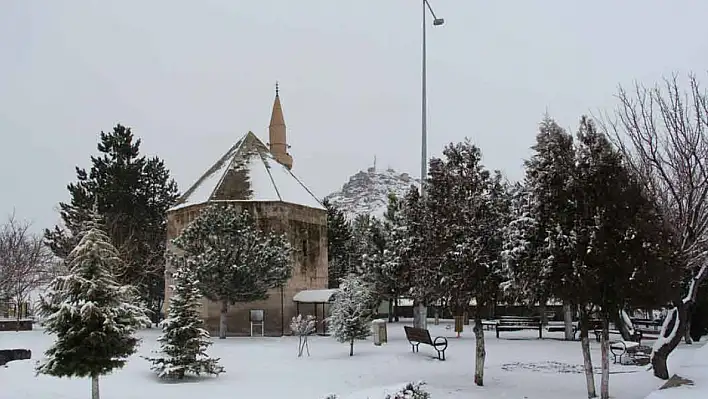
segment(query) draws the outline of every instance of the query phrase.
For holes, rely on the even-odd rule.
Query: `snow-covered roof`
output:
[[[277,201],[295,204],[317,209],[326,209],[319,200],[287,167],[276,161],[266,145],[252,132],[249,132],[239,140],[199,179],[182,196],[171,210],[212,201],[257,201],[264,202]]]
[[[334,295],[339,291],[336,289],[319,289],[317,290],[306,290],[298,292],[293,298],[293,302],[308,303],[327,303],[332,302]]]

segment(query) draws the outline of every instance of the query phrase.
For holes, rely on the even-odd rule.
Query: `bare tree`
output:
[[[17,221],[12,213],[5,223],[0,226],[0,292],[6,299],[13,298],[17,307],[16,316],[18,320],[22,317],[21,304],[26,302],[29,310],[29,297],[32,291],[39,288],[50,280],[58,266],[49,250],[45,245],[42,236],[31,233],[29,223]]]
[[[685,269],[684,292],[676,297],[664,322],[661,334],[654,347],[652,361],[655,376],[664,379],[670,378],[666,362],[668,356],[678,345],[689,329],[688,309],[694,304],[699,284],[708,277],[708,205],[706,201],[708,194],[708,110],[708,94],[701,87],[694,74],[689,76],[687,91],[682,89],[678,77],[664,78],[662,83],[650,88],[637,84],[631,92],[620,87],[618,97],[620,103],[613,116],[603,115],[602,122],[605,132],[621,150],[634,171],[641,179],[647,192],[656,199],[675,237],[679,255]]]

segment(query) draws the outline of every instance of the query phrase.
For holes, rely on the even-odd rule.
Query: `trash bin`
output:
[[[372,321],[373,339],[375,345],[379,346],[383,343],[387,343],[387,333],[386,320],[382,319],[376,319]]]

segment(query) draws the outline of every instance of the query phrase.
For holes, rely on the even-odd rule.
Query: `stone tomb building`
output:
[[[232,305],[228,308],[228,335],[251,335],[250,311],[264,314],[263,329],[265,335],[276,336],[290,333],[289,326],[291,317],[296,316],[298,305],[294,300],[295,295],[304,291],[326,289],[328,280],[326,210],[321,203],[291,171],[293,160],[287,150],[286,130],[279,96],[277,89],[269,129],[269,145],[265,144],[250,131],[242,137],[193,185],[186,191],[175,206],[168,211],[168,245],[199,213],[205,206],[214,203],[229,203],[247,210],[254,216],[260,228],[270,231],[286,233],[293,249],[292,264],[292,278],[281,288],[271,289],[268,300]],[[213,333],[218,331],[220,312],[220,304],[203,299],[202,313],[207,329]],[[166,274],[165,309],[169,304],[172,267],[167,263]],[[302,314],[312,314],[310,306],[300,304]],[[256,325],[254,335],[260,335],[261,327]]]

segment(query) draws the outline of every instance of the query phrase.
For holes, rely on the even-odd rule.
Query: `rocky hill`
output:
[[[329,195],[325,198],[344,211],[351,218],[361,214],[367,214],[378,217],[382,217],[387,208],[389,192],[392,192],[401,197],[407,192],[411,185],[419,185],[419,179],[414,179],[406,173],[398,173],[390,168],[382,172],[371,167],[366,171],[361,171],[350,177],[340,190]]]

